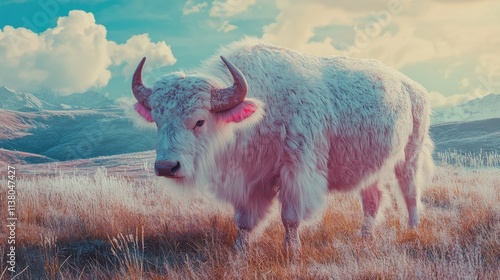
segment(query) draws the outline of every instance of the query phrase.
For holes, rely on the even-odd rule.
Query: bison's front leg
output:
[[[238,226],[238,230],[237,237],[234,244],[234,249],[238,252],[245,252],[248,250],[249,246],[249,241],[250,229],[239,227],[241,226]]]
[[[298,229],[301,221],[307,218],[323,205],[325,195],[327,192],[327,182],[324,176],[316,172],[316,170],[311,171],[301,170],[297,168],[284,167],[280,172],[281,187],[279,196],[282,204],[281,215],[282,221],[285,228],[285,249],[290,250],[294,254],[300,252],[301,244]]]
[[[246,252],[249,246],[249,238],[251,232],[265,216],[278,190],[271,184],[264,186],[260,185],[258,186],[254,186],[249,196],[246,200],[235,207],[235,221],[238,228],[238,232],[234,247],[238,252]]]
[[[301,244],[299,235],[298,230],[299,222],[297,218],[291,215],[285,214],[290,211],[282,209],[281,216],[283,224],[285,228],[285,236],[284,243],[285,249],[292,252],[292,253],[296,253],[300,252]]]

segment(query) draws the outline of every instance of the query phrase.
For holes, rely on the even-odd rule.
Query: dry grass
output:
[[[476,167],[480,166],[485,167],[500,167],[500,155],[499,151],[485,152],[481,149],[479,153],[465,152],[456,149],[450,150],[452,149],[442,152],[437,152],[435,156],[437,161],[440,165],[451,165],[463,167]]]
[[[241,256],[231,251],[236,232],[229,205],[221,205],[203,193],[187,198],[173,192],[154,178],[140,179],[113,175],[101,168],[91,175],[28,176],[18,179],[18,216],[17,241],[18,271],[25,270],[15,279],[271,279],[498,279],[500,275],[500,173],[498,169],[466,169],[448,166],[438,168],[434,182],[421,194],[425,208],[418,231],[407,231],[404,213],[391,196],[390,206],[382,212],[385,219],[376,226],[373,240],[365,241],[360,236],[362,212],[357,195],[335,193],[330,195],[324,215],[315,222],[301,228],[303,251],[298,258],[293,259],[282,249],[284,231],[275,208],[266,226],[254,235],[248,256]],[[2,187],[0,201],[6,201],[6,190]],[[1,259],[1,270],[5,270],[5,259]],[[6,220],[6,213],[2,210],[0,219]],[[1,251],[1,258],[5,258],[5,247]],[[13,276],[4,272],[2,279]],[[0,239],[7,240],[2,230]]]

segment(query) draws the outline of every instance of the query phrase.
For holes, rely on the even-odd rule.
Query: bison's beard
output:
[[[183,155],[179,158],[184,170],[183,177],[177,178],[165,178],[169,183],[180,188],[189,189],[193,188],[202,189],[212,186],[215,182],[219,182],[221,178],[227,171],[224,167],[228,164],[225,163],[222,155],[228,152],[229,146],[232,146],[234,138],[230,132],[225,131],[215,131],[212,135],[208,135],[191,147],[184,146],[185,150],[178,153]]]
[[[172,186],[184,189],[189,188],[194,188],[196,185],[196,177],[194,177],[190,176],[190,177],[169,178],[162,177],[161,180]]]

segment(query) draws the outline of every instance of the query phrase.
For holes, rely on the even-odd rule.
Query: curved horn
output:
[[[149,106],[148,98],[152,93],[152,89],[148,88],[143,84],[142,77],[142,71],[146,58],[147,57],[143,57],[143,58],[140,62],[135,71],[132,80],[132,90],[134,95],[138,102],[144,106],[149,109],[151,109],[150,104]]]
[[[229,70],[234,80],[234,84],[230,87],[222,89],[214,90],[211,95],[211,111],[216,112],[225,111],[233,108],[243,102],[247,94],[248,86],[245,78],[242,72],[233,64],[228,60],[225,57],[221,56],[222,60]]]

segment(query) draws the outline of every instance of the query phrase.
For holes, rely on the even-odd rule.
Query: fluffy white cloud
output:
[[[124,75],[128,76],[132,74],[142,57],[146,56],[148,62],[145,67],[146,69],[157,68],[162,66],[174,64],[176,60],[173,55],[170,47],[163,41],[156,43],[152,42],[147,34],[142,34],[140,35],[135,35],[128,39],[125,44],[118,44],[112,41],[108,41],[108,52],[113,63],[113,65],[118,65],[125,64],[123,71]]]
[[[294,49],[319,55],[331,55],[341,53],[331,45],[332,38],[327,37],[321,42],[310,42],[315,34],[314,29],[318,27],[327,26],[340,21],[348,21],[348,15],[339,11],[339,9],[312,2],[301,2],[277,1],[278,6],[281,10],[275,22],[264,27],[263,40]]]
[[[214,29],[218,32],[221,32],[226,33],[231,31],[237,29],[237,26],[230,24],[231,23],[227,20],[223,20],[219,19],[215,20],[209,19],[207,22],[208,26]]]
[[[248,10],[248,8],[256,3],[256,0],[215,0],[211,2],[211,7],[208,12],[210,17],[214,19],[207,19],[208,25],[220,32],[226,33],[231,31],[237,28],[237,26],[230,23],[227,18],[233,17],[244,12]],[[184,6],[182,11],[184,16],[185,15],[201,12],[203,8],[208,7],[208,2],[204,2],[196,3],[195,0],[187,0]]]
[[[241,13],[247,10],[251,6],[255,4],[256,0],[215,0],[212,4],[210,11],[210,16],[215,17],[230,17]]]
[[[269,41],[306,52],[321,55],[348,55],[364,57],[377,58],[396,67],[401,66],[401,62],[406,59],[419,61],[423,56],[409,53],[415,49],[421,54],[426,55],[431,47],[417,38],[413,38],[414,29],[409,25],[399,31],[397,37],[392,33],[384,31],[408,6],[412,0],[376,0],[367,2],[362,0],[344,1],[313,0],[308,2],[296,0],[277,0],[278,7],[281,11],[274,23],[264,27],[263,39]],[[320,40],[312,40],[316,34],[316,29],[330,26],[351,26],[354,39],[353,42],[345,42],[338,38],[326,36]],[[414,44],[419,44],[421,48],[414,48]],[[387,50],[398,49],[393,52]]]
[[[429,96],[432,108],[436,109],[437,108],[441,108],[445,107],[454,106],[464,103],[477,98],[481,98],[489,94],[485,92],[477,89],[470,92],[459,93],[448,96],[436,91],[430,91]]]
[[[237,28],[237,26],[230,24],[229,20],[225,19],[247,11],[248,8],[256,3],[256,0],[216,0],[212,2],[212,6],[209,11],[209,15],[214,18],[218,18],[220,20],[217,25],[213,25],[214,21],[209,21],[210,25],[217,29],[218,32],[222,32],[226,33],[231,31]]]
[[[233,30],[237,28],[237,26],[230,24],[228,20],[224,20],[218,28],[217,30],[218,32],[222,32],[226,33]]]
[[[57,22],[57,26],[38,34],[26,29],[6,26],[0,32],[0,84],[18,89],[35,90],[43,87],[50,88],[62,94],[67,94],[86,91],[90,88],[98,88],[107,85],[111,77],[110,66],[125,63],[127,72],[132,68],[131,64],[136,64],[142,56],[146,55],[151,61],[150,65],[160,66],[174,64],[175,60],[169,47],[165,42],[152,43],[147,35],[132,36],[125,44],[120,44],[107,40],[105,27],[96,23],[93,14],[75,10],[70,12],[67,17],[60,17]]]
[[[192,13],[197,13],[201,12],[201,10],[207,6],[208,6],[208,4],[207,2],[197,3],[196,4],[194,0],[187,0],[183,8],[183,15],[194,14]]]
[[[498,53],[500,46],[500,38],[495,34],[500,34],[500,19],[497,12],[500,8],[500,2],[491,0],[476,1],[426,0],[417,1],[411,0],[383,0],[365,1],[361,0],[345,1],[315,0],[308,1],[292,0],[275,0],[280,12],[274,22],[264,27],[262,38],[267,41],[317,55],[346,55],[378,59],[391,66],[399,69],[418,64],[436,64],[436,67],[442,67],[442,76],[436,76],[436,79],[448,79],[456,67],[469,60],[475,65],[469,74],[474,76],[454,77],[457,91],[461,89],[460,81],[465,78],[471,83],[467,85],[471,92],[450,97],[435,93],[433,97],[439,106],[446,103],[452,104],[490,93],[500,91],[500,57]],[[333,28],[340,27],[350,27],[353,40],[337,38],[332,33],[324,32],[320,35],[318,30],[329,27]],[[454,65],[437,65],[436,60],[457,61]]]

